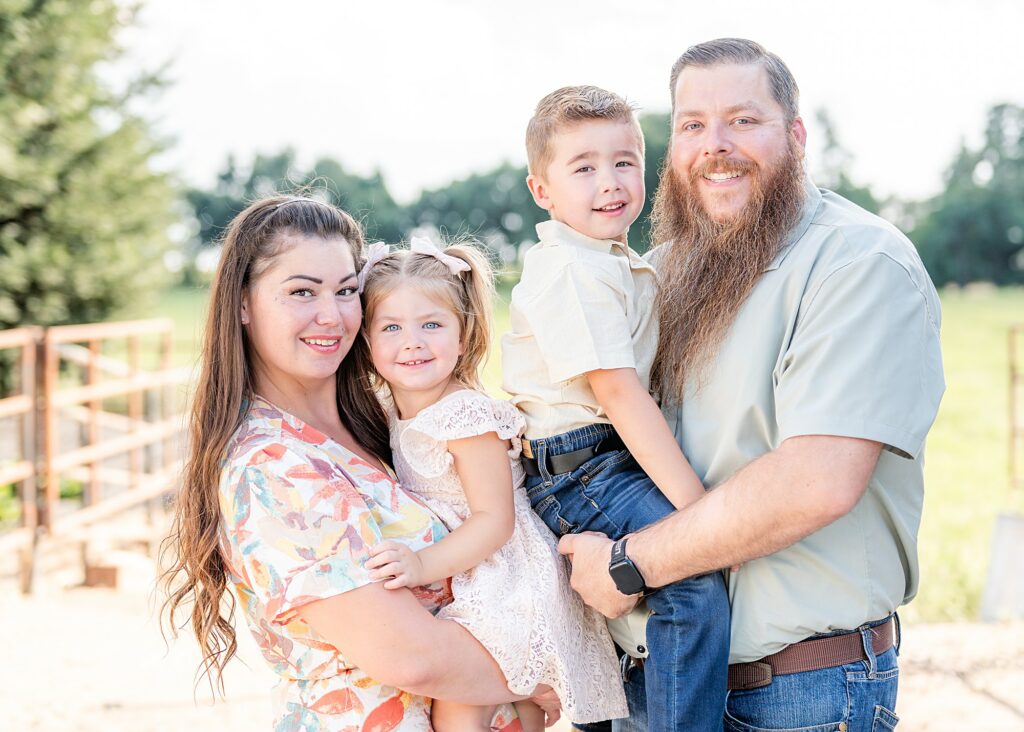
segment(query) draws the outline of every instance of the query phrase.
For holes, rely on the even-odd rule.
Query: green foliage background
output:
[[[116,58],[115,32],[131,21],[131,12],[114,0],[29,2],[25,0],[0,0],[0,261],[0,329],[26,323],[53,324],[98,320],[162,285],[166,275],[160,259],[168,243],[166,232],[174,217],[176,197],[167,175],[153,170],[149,161],[160,148],[144,120],[131,111],[130,100],[159,86],[159,76],[140,76],[124,89],[113,90],[101,81],[97,66]]]

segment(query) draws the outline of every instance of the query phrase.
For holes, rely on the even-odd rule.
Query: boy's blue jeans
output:
[[[648,732],[687,730],[721,731],[726,697],[729,632],[729,604],[723,575],[716,572],[652,590],[645,600],[653,613],[647,625],[647,639],[650,650],[645,669]],[[551,475],[546,468],[546,458],[594,445],[613,434],[612,426],[596,424],[530,443],[542,474],[527,477],[527,492],[534,510],[558,536],[592,529],[616,539],[656,522],[675,509],[625,449],[598,454],[570,473]]]

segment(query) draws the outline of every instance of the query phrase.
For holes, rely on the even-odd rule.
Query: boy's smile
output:
[[[550,212],[551,217],[592,238],[624,241],[627,230],[640,214],[645,200],[643,146],[633,127],[625,122],[598,119],[576,122],[557,132],[551,140],[552,156],[543,175],[529,175],[527,182],[536,203]]]

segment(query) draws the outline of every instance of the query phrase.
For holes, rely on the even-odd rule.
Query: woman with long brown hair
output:
[[[166,610],[172,620],[186,608],[203,655],[202,669],[223,692],[222,671],[236,650],[231,587],[268,664],[281,676],[275,730],[430,730],[429,696],[473,704],[494,704],[513,700],[500,670],[480,644],[460,625],[431,615],[451,597],[446,582],[403,591],[385,590],[363,566],[370,546],[386,538],[419,549],[439,539],[446,531],[436,516],[398,487],[391,472],[386,418],[370,386],[356,275],[363,263],[363,240],[359,225],[338,208],[308,198],[279,196],[257,201],[237,216],[228,229],[211,293],[199,380],[192,407],[189,446],[171,542],[175,559],[167,575],[171,589]]]

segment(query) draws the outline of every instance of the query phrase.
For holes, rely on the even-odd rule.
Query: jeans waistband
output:
[[[534,456],[543,453],[550,455],[559,455],[595,445],[615,434],[614,428],[611,424],[596,423],[555,435],[528,441]]]

